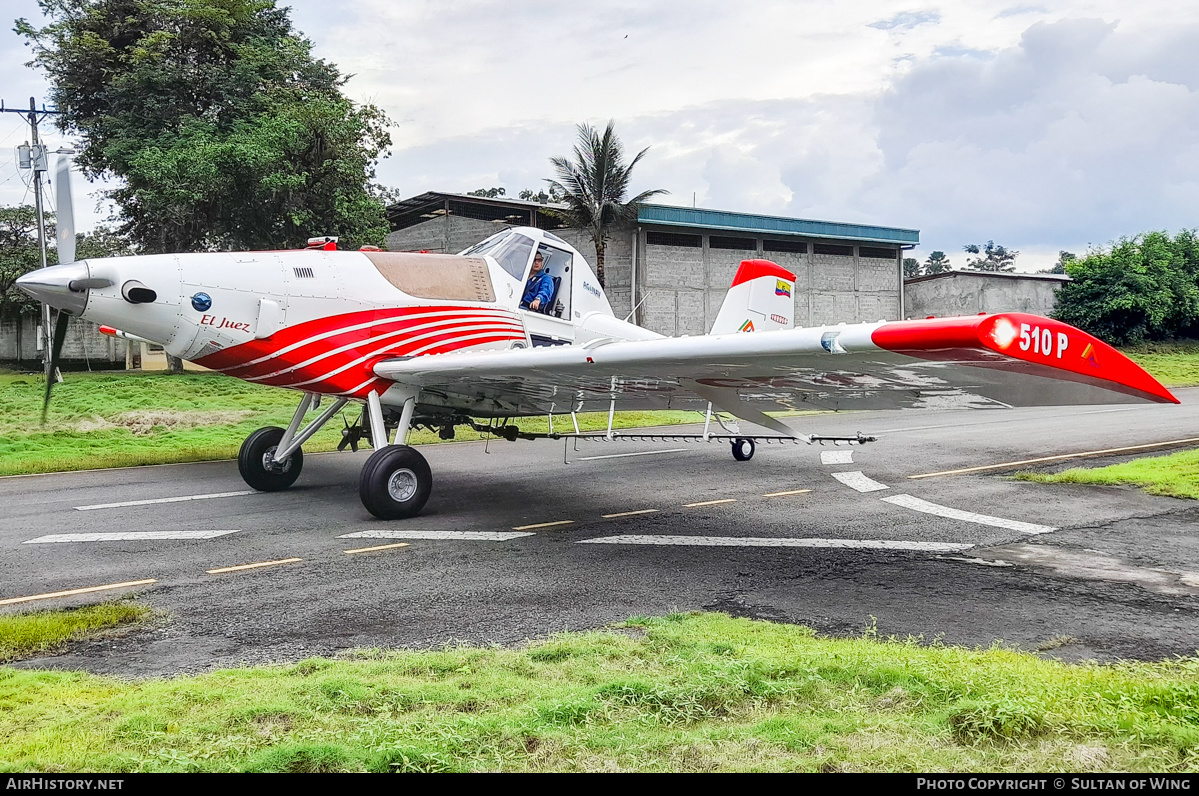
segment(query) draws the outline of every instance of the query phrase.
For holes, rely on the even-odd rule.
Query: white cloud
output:
[[[850,4],[831,0],[659,3],[618,0],[593,9],[543,0],[526,3],[348,0],[332,15],[327,4],[296,0],[291,19],[315,44],[317,53],[354,75],[346,89],[355,99],[377,103],[394,118],[395,155],[380,166],[381,180],[404,191],[539,188],[550,174],[548,157],[569,152],[577,121],[601,125],[613,117],[629,152],[653,147],[637,169],[634,189],[669,188],[673,202],[729,209],[920,228],[926,250],[960,253],[961,244],[991,239],[1022,252],[1020,263],[1045,268],[1061,247],[1074,251],[1149,228],[1194,226],[1199,197],[1198,60],[1191,54],[1199,23],[1199,6],[1164,0],[1050,0],[1038,6],[1002,0],[871,0]],[[38,76],[20,67],[29,52],[11,35],[0,38],[0,60],[16,100],[47,93]],[[7,144],[0,141],[0,202],[17,201],[4,162]],[[15,0],[14,16],[38,17],[35,0]],[[0,118],[0,139],[20,124]]]

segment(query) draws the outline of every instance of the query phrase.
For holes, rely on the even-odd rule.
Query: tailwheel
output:
[[[748,461],[753,457],[755,450],[755,443],[752,439],[736,438],[731,444],[733,458],[738,461]]]
[[[425,458],[412,447],[405,445],[393,445],[379,449],[372,454],[363,467],[360,477],[360,498],[365,508],[375,517],[386,520],[409,518],[418,514],[422,509],[430,496],[432,485],[431,471]]]
[[[284,434],[284,429],[276,427],[264,427],[250,434],[242,444],[238,457],[238,467],[243,480],[254,489],[261,491],[279,491],[290,487],[299,476],[303,466],[303,452],[297,448],[286,460],[279,462],[274,459],[274,454]]]

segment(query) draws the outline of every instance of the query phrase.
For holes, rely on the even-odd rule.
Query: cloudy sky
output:
[[[1170,0],[1085,0],[933,2],[778,0],[658,2],[611,0],[594,12],[561,2],[500,3],[489,0],[344,0],[337,5],[299,0],[291,4],[294,24],[315,43],[316,52],[354,76],[345,88],[352,98],[381,106],[393,120],[394,153],[380,165],[380,180],[408,195],[427,190],[465,191],[480,187],[541,188],[552,156],[569,152],[577,122],[602,125],[612,118],[629,151],[651,148],[635,172],[635,189],[667,188],[669,203],[920,229],[919,258],[938,248],[963,265],[962,245],[990,240],[1022,252],[1017,264],[1027,271],[1050,266],[1061,249],[1079,252],[1143,230],[1199,227],[1199,5]],[[11,32],[0,34],[1,95],[10,108],[46,94],[45,81],[23,66],[29,52]],[[12,163],[12,149],[26,134],[18,115],[0,116],[0,203],[16,203],[27,193]],[[9,17],[40,18],[34,0],[4,0]],[[77,199],[84,226],[98,218],[93,198]]]

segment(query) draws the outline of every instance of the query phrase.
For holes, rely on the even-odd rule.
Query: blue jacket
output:
[[[521,303],[521,307],[529,307],[534,299],[541,298],[538,311],[545,313],[549,311],[548,303],[553,293],[554,285],[552,277],[544,270],[530,276],[523,295]]]

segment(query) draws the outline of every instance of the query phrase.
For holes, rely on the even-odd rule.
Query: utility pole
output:
[[[48,156],[45,147],[40,143],[38,135],[38,122],[40,117],[60,114],[62,111],[38,110],[34,98],[30,97],[28,110],[5,108],[0,100],[0,113],[5,112],[19,113],[28,121],[31,129],[31,144],[28,148],[29,156],[27,161],[23,153],[19,159],[21,167],[32,168],[41,263],[42,269],[48,266],[41,178],[43,173],[48,170]],[[42,304],[42,330],[38,337],[41,344],[45,376],[48,382],[56,375],[51,373],[52,359],[50,332],[50,305]]]

